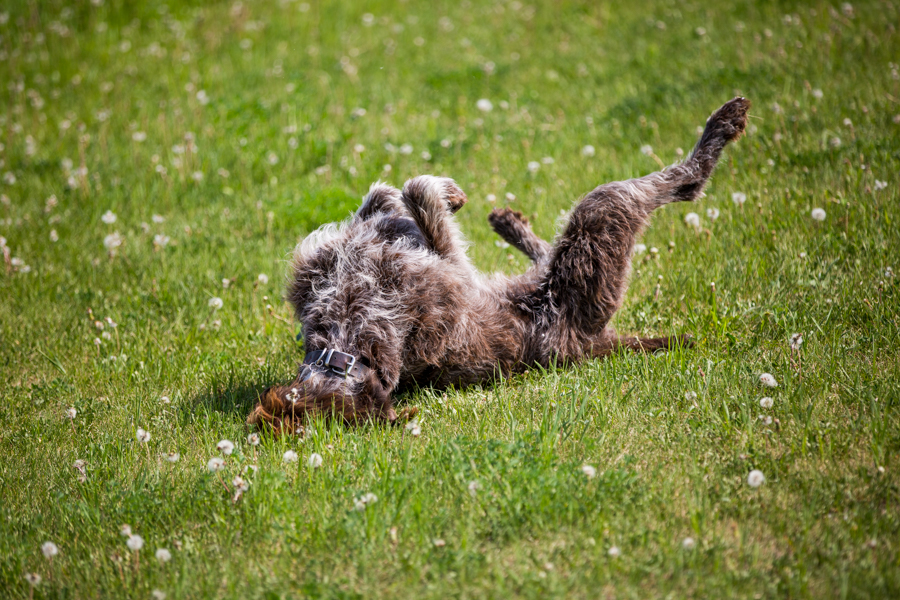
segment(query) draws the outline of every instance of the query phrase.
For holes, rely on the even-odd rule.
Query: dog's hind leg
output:
[[[467,202],[467,197],[452,179],[427,175],[414,178],[406,182],[401,195],[401,199],[406,209],[422,233],[430,249],[443,258],[468,263],[459,229],[452,215]]]
[[[409,216],[403,203],[400,190],[379,181],[371,185],[369,191],[363,199],[363,203],[354,215],[354,221],[364,221],[379,213],[396,214],[404,216]]]
[[[528,221],[520,212],[505,208],[495,208],[488,216],[489,222],[495,232],[511,245],[526,255],[532,262],[537,263],[545,260],[550,254],[552,246],[534,233]]]
[[[555,346],[562,352],[580,352],[578,346],[583,346],[586,337],[600,333],[620,306],[626,289],[634,242],[654,209],[669,202],[694,200],[700,195],[724,146],[744,131],[749,101],[737,97],[717,110],[708,120],[705,130],[690,156],[684,163],[639,179],[602,185],[588,194],[573,211],[569,223],[553,249],[542,288],[545,303],[551,306],[556,322],[552,335],[556,337]]]

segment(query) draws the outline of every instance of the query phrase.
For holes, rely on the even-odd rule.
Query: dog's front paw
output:
[[[466,204],[468,199],[466,195],[456,183],[455,181],[449,178],[440,178],[443,189],[441,196],[452,213],[456,212]]]

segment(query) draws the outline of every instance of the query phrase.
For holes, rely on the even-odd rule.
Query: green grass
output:
[[[900,84],[896,2],[857,2],[848,16],[838,3],[370,2],[271,2],[167,4],[108,1],[101,4],[11,1],[0,12],[0,232],[17,263],[0,274],[0,597],[30,598],[25,572],[42,575],[35,598],[147,598],[160,589],[170,598],[407,597],[709,597],[884,598],[900,596],[900,398],[897,282],[885,270],[900,270]],[[645,144],[666,164],[690,148],[708,113],[737,93],[754,101],[750,133],[728,150],[700,204],[661,209],[643,242],[659,251],[638,255],[628,298],[614,325],[621,331],[652,335],[691,332],[697,347],[660,356],[619,355],[573,368],[531,373],[485,388],[419,392],[397,400],[420,407],[422,436],[383,427],[315,423],[308,437],[247,443],[244,421],[258,391],[288,380],[301,357],[290,309],[281,299],[287,258],[294,244],[319,224],[347,217],[373,180],[394,183],[427,172],[454,176],[471,200],[458,215],[479,269],[521,272],[526,260],[497,245],[485,219],[492,205],[507,204],[532,216],[538,234],[552,238],[562,211],[597,184],[658,169]],[[205,468],[220,439],[236,441],[220,480]],[[248,464],[259,465],[243,498],[233,503],[230,481]],[[139,555],[126,548],[123,523],[147,541]],[[757,384],[760,373],[772,372],[780,386],[768,392]],[[683,222],[687,212],[699,212],[704,230],[696,233]],[[755,490],[746,483],[750,470],[761,469],[767,481]],[[124,243],[110,256],[102,241],[115,231]],[[60,549],[51,563],[39,549],[49,539]],[[378,498],[361,512],[353,501],[367,492]],[[305,466],[312,451],[325,457],[319,470]],[[799,354],[790,352],[789,336],[805,337]],[[158,547],[172,550],[167,565],[153,558]],[[297,465],[281,462],[288,448],[301,455]],[[153,436],[145,445],[134,438],[139,426]],[[823,223],[810,218],[814,206],[828,213]],[[475,108],[479,98],[492,100],[490,113]],[[743,207],[732,204],[733,192],[747,193]],[[156,234],[171,238],[166,248],[154,247]],[[527,164],[552,157],[532,174]],[[85,481],[72,464],[84,460]]]

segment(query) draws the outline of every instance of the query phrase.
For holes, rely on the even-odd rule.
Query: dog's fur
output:
[[[637,351],[663,350],[685,342],[684,337],[643,339],[619,337],[608,325],[626,291],[634,243],[654,209],[672,202],[698,199],[725,145],[744,132],[749,101],[737,97],[714,112],[692,152],[685,162],[641,178],[602,185],[582,198],[553,246],[537,237],[520,213],[496,208],[488,218],[495,231],[534,262],[527,272],[517,277],[483,276],[472,267],[453,214],[467,202],[466,194],[450,179],[423,175],[407,182],[401,191],[379,182],[373,185],[356,214],[346,222],[326,225],[309,235],[295,250],[288,296],[302,325],[306,352],[328,348],[355,355],[372,367],[361,380],[341,377],[304,363],[292,385],[268,388],[247,421],[252,424],[270,423],[277,431],[294,431],[305,413],[334,414],[349,422],[371,419],[396,420],[391,393],[413,385],[451,386],[482,382],[555,361],[563,364],[605,355],[622,347]]]

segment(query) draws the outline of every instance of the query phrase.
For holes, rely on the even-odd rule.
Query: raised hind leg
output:
[[[602,185],[588,194],[575,209],[564,232],[553,249],[542,288],[545,304],[549,305],[553,318],[550,343],[563,355],[580,355],[587,351],[592,338],[602,332],[617,309],[621,306],[631,265],[631,256],[635,238],[646,225],[649,215],[654,209],[670,202],[694,200],[700,195],[725,145],[740,136],[744,129],[749,102],[742,98],[737,98],[720,107],[708,120],[704,132],[688,159],[683,163],[638,179]]]
[[[549,243],[538,237],[532,230],[528,221],[520,212],[505,208],[495,208],[488,216],[489,223],[497,234],[501,236],[504,240],[524,254],[534,263],[540,263],[549,257],[552,247]]]
[[[409,216],[403,203],[400,190],[379,181],[370,186],[369,191],[363,199],[363,203],[354,215],[354,221],[364,221],[378,214],[395,214],[403,216]]]

